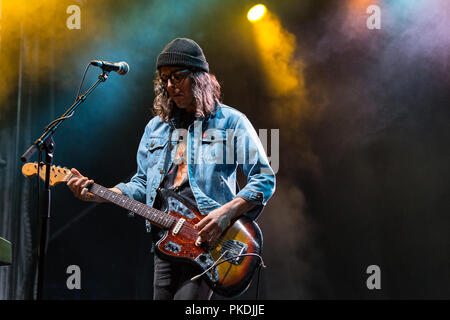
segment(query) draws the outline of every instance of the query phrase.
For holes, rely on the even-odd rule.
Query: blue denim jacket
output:
[[[245,214],[252,219],[256,219],[275,190],[275,175],[269,164],[265,151],[253,126],[244,114],[233,108],[222,104],[217,104],[214,112],[205,118],[198,118],[189,126],[188,130],[179,130],[169,123],[163,122],[159,116],[152,118],[146,126],[137,153],[137,172],[128,183],[119,183],[116,187],[129,197],[152,206],[156,197],[156,191],[170,167],[175,156],[176,144],[182,139],[187,139],[187,156],[189,182],[200,213],[205,215],[237,197],[247,200],[256,206]],[[238,165],[247,177],[247,184],[240,191],[236,179],[236,172]]]

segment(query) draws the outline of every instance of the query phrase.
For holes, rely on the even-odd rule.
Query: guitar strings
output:
[[[103,194],[99,196],[113,203],[121,204],[113,201],[117,198],[115,193],[113,196],[114,200],[110,199],[112,193],[114,192],[97,184],[93,184],[90,189],[95,192],[96,191],[92,189],[96,189],[97,191],[102,190]],[[198,231],[190,222],[186,221],[180,230],[180,233],[182,229],[183,233],[190,237],[197,238],[198,236]],[[167,213],[163,213],[167,216],[161,219],[167,218],[169,221],[168,225],[164,220],[165,225],[161,222],[156,221],[156,223],[159,223],[160,225],[169,229],[181,219]],[[156,209],[150,207],[145,214],[141,212],[141,215],[143,215],[147,218],[150,218],[148,212],[154,212]],[[139,203],[134,204],[140,207],[144,206],[145,204]],[[135,200],[129,199],[133,201]],[[144,211],[146,210],[144,207]],[[161,215],[158,216],[161,217]]]
[[[113,201],[116,199],[116,194],[113,195],[113,191],[94,183],[91,187],[91,192],[100,191],[100,189],[103,193],[102,195],[96,194],[99,196],[106,200],[107,200],[113,203],[120,204]],[[183,225],[180,231],[185,227],[184,233],[195,238],[199,237],[198,236],[198,231],[190,222],[186,221]],[[179,221],[179,218],[173,216],[168,214],[165,214],[170,221],[169,225],[167,226],[169,230],[172,226],[172,225]],[[67,169],[61,168],[61,169],[65,174],[64,178],[67,181],[71,179],[74,175],[71,171]],[[221,244],[221,237],[215,242]],[[144,204],[139,203],[136,205],[143,206]],[[110,199],[112,194],[114,200]],[[155,210],[154,208],[150,208],[151,210]],[[148,214],[144,216],[148,218]]]

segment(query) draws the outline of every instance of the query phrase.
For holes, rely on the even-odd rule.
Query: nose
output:
[[[175,86],[174,85],[169,77],[167,84],[167,88],[171,88]]]
[[[181,89],[176,85],[175,84],[171,79],[168,79],[167,86],[167,90],[169,90],[169,92],[177,93],[180,92]]]

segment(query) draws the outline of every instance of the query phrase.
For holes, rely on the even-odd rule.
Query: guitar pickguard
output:
[[[173,211],[178,213],[181,214],[189,219],[193,219],[197,216],[185,205],[177,199],[172,196],[168,196],[166,200],[168,211]]]

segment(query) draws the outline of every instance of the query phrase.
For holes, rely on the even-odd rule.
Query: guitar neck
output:
[[[94,183],[89,189],[90,192],[106,200],[124,208],[145,218],[151,223],[163,229],[168,229],[176,222],[175,218],[161,211],[139,202],[128,197],[114,192],[100,185]]]
[[[116,193],[100,185],[94,183],[94,184],[89,187],[89,191],[99,197],[109,202],[111,202],[143,217],[153,224],[163,229],[170,229],[179,220],[176,218],[166,213],[139,202],[124,195]],[[58,183],[68,182],[73,177],[79,177],[66,168],[51,166],[50,185],[52,186]],[[27,178],[38,174],[40,178],[45,179],[46,167],[45,165],[39,165],[36,163],[26,163],[22,168],[22,172]]]

